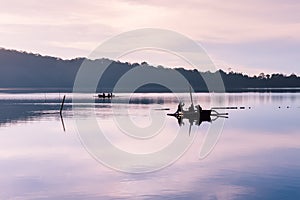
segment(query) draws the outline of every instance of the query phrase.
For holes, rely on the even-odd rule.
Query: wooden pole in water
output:
[[[64,95],[60,109],[60,115],[62,115],[62,112],[65,100],[66,95]]]

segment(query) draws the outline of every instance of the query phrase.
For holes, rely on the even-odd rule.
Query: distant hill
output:
[[[77,58],[69,60],[65,60],[58,58],[23,52],[12,50],[0,48],[0,88],[54,88],[57,90],[71,90],[74,82],[77,71],[85,58]],[[175,70],[183,75],[191,84],[196,92],[204,92],[208,90],[202,77],[208,77],[212,78],[216,76],[217,72],[200,72],[196,70],[189,70],[182,68],[173,69],[161,67],[154,67],[149,65],[145,62],[141,64],[135,63],[124,63],[117,61],[113,61],[98,84],[98,91],[111,91],[114,86],[121,76],[130,70],[136,67],[140,67],[145,73],[145,77],[150,69],[153,75],[157,75],[170,73]],[[276,74],[266,75],[262,74],[252,77],[238,73],[233,72],[229,73],[219,70],[225,86],[226,91],[273,91],[279,88],[300,88],[300,77],[293,75],[288,76],[280,74]],[[153,84],[140,87],[138,92],[166,92],[169,90],[159,85]],[[111,62],[110,60],[103,58],[95,60],[88,60],[93,64],[100,67],[106,62]],[[296,89],[292,91],[298,91]]]

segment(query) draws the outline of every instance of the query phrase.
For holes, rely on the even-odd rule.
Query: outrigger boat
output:
[[[166,115],[171,116],[172,116],[176,117],[180,126],[184,124],[183,121],[184,118],[189,120],[190,126],[189,133],[191,129],[191,126],[195,124],[195,125],[199,126],[202,122],[210,122],[214,121],[218,118],[220,117],[223,118],[228,118],[228,113],[220,113],[215,110],[209,109],[211,110],[203,110],[200,105],[198,105],[194,106],[192,96],[191,90],[190,88],[190,93],[191,103],[190,107],[186,110],[183,109],[184,105],[184,103],[180,102],[178,105],[177,111],[174,113],[170,113]]]
[[[183,124],[183,120],[184,118],[188,119],[191,124],[193,124],[195,121],[195,124],[199,126],[203,121],[211,122],[212,120],[211,118],[212,112],[216,112],[217,111],[209,110],[203,110],[200,105],[197,105],[194,109],[194,105],[192,103],[191,106],[187,109],[189,110],[185,110],[183,109],[184,103],[180,103],[179,102],[177,111],[175,113],[167,114],[169,116],[173,116],[177,118],[178,120],[179,125],[181,125]]]

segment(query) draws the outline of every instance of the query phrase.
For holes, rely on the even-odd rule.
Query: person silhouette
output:
[[[182,112],[182,104],[180,103],[179,102],[177,112]]]
[[[198,113],[201,113],[202,111],[202,109],[200,105],[198,105],[196,106]]]

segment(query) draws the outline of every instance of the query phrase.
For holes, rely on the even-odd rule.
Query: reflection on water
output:
[[[227,110],[230,118],[226,119],[222,135],[215,148],[209,156],[203,160],[198,159],[200,147],[211,124],[207,122],[192,128],[196,138],[190,149],[175,164],[156,172],[136,175],[117,172],[100,164],[91,157],[82,146],[77,134],[73,118],[71,99],[72,95],[68,93],[63,113],[66,132],[64,132],[58,112],[63,95],[57,93],[47,94],[42,93],[32,94],[9,94],[1,93],[0,98],[0,199],[112,199],[116,198],[163,199],[300,199],[300,136],[299,132],[300,94],[264,93],[249,93],[227,94],[228,106],[244,106],[252,109],[236,110]],[[121,94],[112,102],[102,102],[96,99],[95,110],[91,105],[82,104],[81,117],[85,117],[95,112],[98,120],[102,125],[108,136],[117,145],[130,151],[137,149],[147,152],[153,147],[157,148],[165,145],[166,140],[170,140],[179,129],[183,130],[188,138],[188,126],[178,126],[177,121],[170,117],[165,119],[163,132],[163,136],[154,136],[162,139],[153,144],[146,141],[141,145],[139,141],[123,142],[124,136],[118,136],[119,130],[112,126],[114,112],[112,108],[128,108],[131,119],[140,126],[147,126],[151,121],[149,115],[150,109],[166,115],[169,111],[161,108],[168,108],[172,111],[177,109],[179,100],[170,94],[137,94],[131,97],[126,94]],[[194,98],[195,104],[199,102],[205,110],[217,105],[211,105],[210,94],[195,94]],[[181,101],[189,103],[189,94],[179,94]],[[93,98],[93,95],[85,94],[81,98]],[[187,124],[189,119],[183,119]]]

